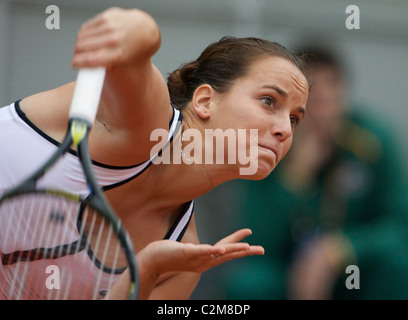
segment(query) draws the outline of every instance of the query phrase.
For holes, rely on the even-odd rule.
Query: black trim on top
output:
[[[194,203],[193,201],[192,206],[193,206],[192,211],[187,222],[185,226],[180,233],[177,239],[175,239],[179,242],[180,242],[184,235],[184,234],[186,231],[188,227],[194,212]]]
[[[25,113],[21,110],[20,103],[22,99],[18,99],[14,104],[16,112],[20,118],[36,132],[40,135],[45,139],[53,144],[58,147],[62,144],[51,137],[44,132],[40,129],[33,123],[29,120]],[[135,168],[146,162],[144,162],[135,165],[125,166],[115,166],[102,163],[92,160],[92,164],[103,168],[120,170],[123,169],[130,169]],[[171,120],[169,123],[169,128],[170,128],[174,118],[175,114],[175,109],[171,104],[173,111]],[[78,152],[70,148],[67,151],[71,154],[78,157]]]
[[[193,206],[192,211],[189,217],[189,219],[177,238],[176,241],[180,242],[190,222],[193,215],[194,205],[193,199],[185,204],[181,212],[164,238],[164,240],[168,240],[174,232],[181,220],[184,216],[190,207],[191,206]]]

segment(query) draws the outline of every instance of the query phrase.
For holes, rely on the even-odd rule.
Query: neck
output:
[[[174,138],[169,153],[171,159],[170,164],[161,165],[159,177],[160,181],[160,185],[156,191],[157,197],[168,198],[170,205],[179,205],[186,202],[201,196],[222,183],[236,178],[234,172],[239,170],[228,164],[211,164],[205,163],[205,149],[204,136],[205,129],[196,119],[192,119],[188,114],[183,114],[183,120],[182,127]],[[192,145],[194,148],[194,154],[197,154],[195,147],[200,146],[202,157],[197,157],[195,160],[190,157]],[[197,135],[193,137],[185,135],[186,129],[193,129]],[[201,143],[197,143],[197,139],[201,139]]]

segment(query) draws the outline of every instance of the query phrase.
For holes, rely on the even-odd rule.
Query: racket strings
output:
[[[107,293],[127,266],[125,255],[116,234],[110,225],[97,211],[72,199],[53,196],[43,193],[31,193],[8,199],[0,205],[0,225],[2,236],[0,234],[0,249],[2,260],[0,267],[0,294],[9,299],[101,299]],[[123,288],[125,299],[129,288]]]

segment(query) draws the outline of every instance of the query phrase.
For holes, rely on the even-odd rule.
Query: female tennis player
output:
[[[263,247],[239,242],[252,233],[249,229],[241,229],[212,246],[199,243],[193,215],[193,200],[225,181],[238,178],[261,179],[268,175],[289,150],[295,128],[304,115],[309,85],[301,61],[279,44],[255,38],[224,38],[206,48],[197,60],[188,63],[169,75],[167,83],[150,60],[160,47],[161,39],[159,28],[151,16],[137,9],[110,8],[88,21],[79,29],[72,64],[74,69],[104,66],[107,70],[96,121],[89,136],[90,153],[94,163],[94,170],[107,198],[129,233],[136,250],[140,277],[140,299],[188,299],[195,287],[202,272],[231,259],[264,253]],[[10,137],[1,148],[11,151],[0,156],[2,168],[9,168],[0,175],[0,193],[4,192],[41,164],[50,152],[63,140],[67,127],[68,111],[76,83],[69,83],[60,87],[27,97],[3,109],[0,118],[2,129]],[[191,163],[187,161],[173,161],[169,164],[153,163],[153,157],[175,148],[175,141],[181,141],[181,151],[172,158],[184,158],[186,143],[182,137],[189,128],[201,133],[203,155],[208,144],[205,138],[206,130],[246,130],[246,154],[251,146],[249,136],[250,129],[257,129],[256,170],[252,175],[241,175],[239,170],[246,166],[237,161]],[[68,162],[55,174],[45,178],[58,185],[64,184],[75,190],[86,190],[83,179],[75,174],[75,168]],[[169,144],[153,154],[158,141],[151,137],[156,129],[167,129]],[[126,278],[126,271],[117,283],[118,287]],[[109,297],[115,298],[114,288]]]

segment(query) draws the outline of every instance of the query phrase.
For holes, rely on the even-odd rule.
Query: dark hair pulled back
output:
[[[245,38],[223,37],[220,41],[210,44],[195,61],[192,61],[183,65],[168,76],[167,81],[171,101],[174,107],[181,110],[190,102],[195,91],[201,84],[209,84],[216,90],[221,93],[225,92],[232,86],[234,81],[247,73],[251,63],[262,56],[275,56],[284,58],[293,63],[305,76],[308,79],[302,60],[280,44],[266,40],[250,37]]]

